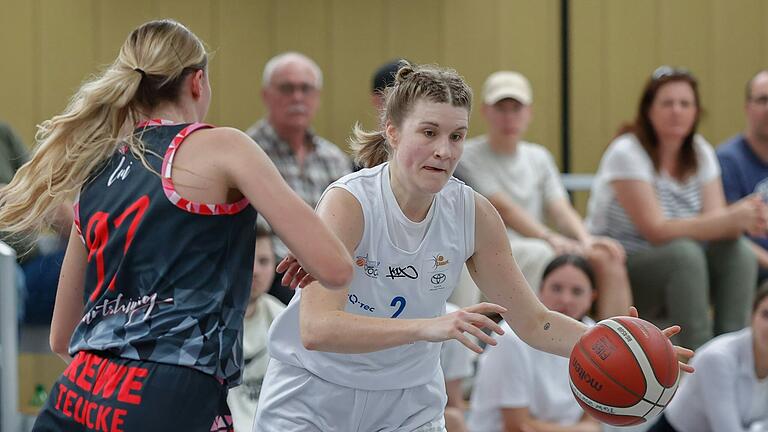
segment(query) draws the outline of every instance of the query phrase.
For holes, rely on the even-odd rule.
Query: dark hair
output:
[[[407,61],[403,59],[397,59],[386,63],[379,67],[375,72],[372,78],[371,91],[374,94],[382,94],[386,88],[392,86],[395,82],[395,77],[397,72],[404,62],[407,63]]]
[[[753,315],[757,310],[760,304],[768,295],[768,281],[765,281],[759,288],[755,295],[753,303],[752,311]]]
[[[266,237],[271,239],[273,233],[270,227],[265,223],[260,220],[256,222],[255,230],[256,230],[255,234],[257,240]]]
[[[654,164],[654,168],[658,171],[659,167],[658,143],[658,137],[654,129],[649,116],[650,109],[660,88],[667,84],[674,82],[684,82],[689,84],[693,90],[697,114],[690,132],[684,139],[680,155],[681,173],[684,177],[696,171],[698,167],[694,146],[694,137],[697,130],[701,109],[697,82],[694,76],[684,69],[674,69],[667,66],[662,66],[656,70],[646,83],[643,89],[634,123],[624,126],[619,130],[619,134],[630,132],[636,136]]]
[[[596,281],[593,269],[586,259],[580,255],[570,254],[563,254],[556,257],[547,265],[542,274],[541,280],[542,284],[550,273],[559,268],[567,265],[571,265],[582,271],[587,277],[590,283],[590,288],[594,290],[596,286]]]

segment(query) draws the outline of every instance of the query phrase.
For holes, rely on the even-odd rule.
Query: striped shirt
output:
[[[603,155],[591,192],[588,207],[587,227],[591,233],[611,237],[619,241],[630,254],[650,248],[650,243],[643,237],[616,198],[610,182],[617,180],[639,180],[652,184],[659,205],[665,218],[672,219],[694,217],[702,212],[702,188],[706,183],[719,179],[720,171],[713,148],[703,137],[696,135],[694,144],[698,165],[697,172],[682,182],[663,172],[656,171],[651,159],[638,140],[633,134],[625,134],[615,139]]]
[[[307,203],[314,208],[325,190],[330,184],[352,171],[351,161],[347,155],[334,144],[308,130],[306,142],[312,148],[306,155],[302,166],[298,163],[289,144],[280,138],[266,119],[262,119],[245,132],[258,143],[275,165],[282,176],[291,188]],[[288,251],[283,243],[276,239],[275,246],[276,254],[280,257],[285,256]]]

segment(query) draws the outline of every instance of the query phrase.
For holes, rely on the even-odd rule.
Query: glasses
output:
[[[315,93],[317,89],[314,85],[307,83],[293,84],[295,83],[282,83],[276,85],[277,90],[284,96],[292,96],[297,90],[305,96]]]
[[[751,97],[750,96],[749,101],[757,105],[764,107],[768,106],[768,95],[762,95],[758,97]]]
[[[666,65],[662,65],[653,71],[651,78],[655,81],[663,78],[672,77],[677,77],[681,76],[692,77],[690,71],[684,68],[676,68]]]

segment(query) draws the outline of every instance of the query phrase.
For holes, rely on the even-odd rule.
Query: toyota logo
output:
[[[441,284],[445,282],[446,278],[445,274],[441,273],[436,273],[431,276],[431,282],[436,285]]]

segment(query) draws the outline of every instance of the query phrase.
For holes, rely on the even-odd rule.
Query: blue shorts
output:
[[[231,415],[226,402],[227,388],[214,377],[187,367],[126,359],[92,352],[79,352],[55,384],[33,427],[34,432],[63,431],[141,432],[160,431],[232,431]]]

